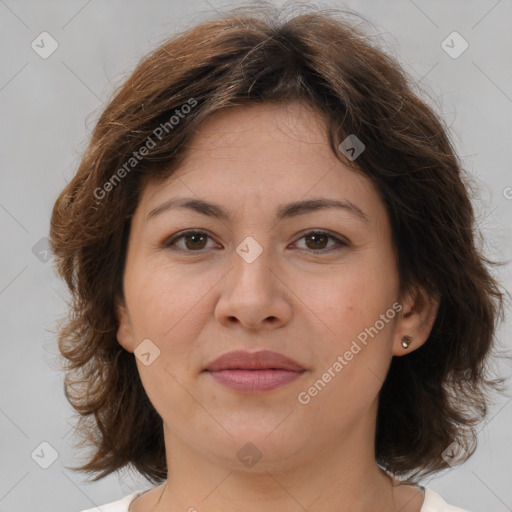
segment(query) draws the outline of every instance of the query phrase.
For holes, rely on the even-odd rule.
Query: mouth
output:
[[[256,393],[273,390],[295,380],[308,370],[295,361],[281,354],[272,351],[264,350],[257,352],[236,351],[224,354],[209,364],[204,370],[214,378],[216,382],[236,391],[248,393]]]

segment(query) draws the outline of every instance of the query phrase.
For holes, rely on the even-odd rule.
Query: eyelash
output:
[[[197,253],[199,254],[208,249],[201,249],[196,251],[183,249],[176,249],[172,247],[179,240],[188,236],[195,235],[202,235],[211,239],[210,235],[204,231],[191,229],[178,233],[165,241],[163,247],[172,251],[188,253]],[[337,247],[333,250],[339,250],[349,246],[349,244],[327,231],[321,230],[312,230],[303,234],[299,239],[300,240],[310,235],[323,235],[330,239],[334,240],[337,244]],[[327,253],[332,251],[333,247],[317,250],[311,249],[301,249],[311,253]]]

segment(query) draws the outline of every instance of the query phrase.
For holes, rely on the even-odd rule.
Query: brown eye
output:
[[[207,240],[211,238],[207,233],[200,231],[189,231],[176,235],[164,243],[164,246],[169,249],[187,252],[198,252],[206,248]],[[183,241],[181,245],[177,243],[180,242]],[[175,246],[178,249],[174,249]]]
[[[300,240],[305,239],[306,250],[313,252],[327,252],[334,248],[334,249],[338,249],[349,246],[348,244],[337,237],[327,232],[321,231],[312,231],[302,236]],[[329,247],[327,245],[329,240],[333,240],[335,243]]]
[[[202,234],[192,234],[188,235],[185,235],[184,238],[186,247],[190,249],[203,249],[205,245],[205,242],[207,237]],[[187,242],[188,239],[188,244]]]
[[[328,236],[324,234],[311,234],[305,236],[307,246],[311,249],[324,249],[326,244],[328,243]],[[310,245],[307,243],[310,242]]]
[[[206,232],[193,230],[176,234],[163,244],[165,248],[175,251],[182,252],[200,252],[211,247],[207,247],[208,240],[212,238]],[[318,253],[329,252],[332,250],[341,249],[348,246],[349,244],[328,232],[320,231],[309,231],[298,240],[305,240],[305,250]],[[329,241],[335,242],[329,246]]]

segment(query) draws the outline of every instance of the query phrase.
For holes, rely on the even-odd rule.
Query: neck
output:
[[[167,453],[169,479],[153,512],[199,511],[204,512],[235,512],[242,509],[246,512],[259,512],[263,509],[270,512],[296,512],[300,510],[311,512],[368,512],[376,510],[383,512],[393,512],[395,508],[392,479],[377,466],[374,456],[373,430],[368,426],[360,425],[348,435],[340,436],[341,442],[328,444],[323,440],[318,440],[318,446],[298,452],[284,460],[283,458],[265,463],[263,458],[250,469],[241,469],[239,460],[226,460],[220,465],[184,444],[168,429],[164,428]]]

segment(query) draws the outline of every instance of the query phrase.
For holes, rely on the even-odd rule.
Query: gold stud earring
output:
[[[412,341],[412,337],[407,335],[404,335],[401,342],[403,348],[406,349],[407,349]]]

